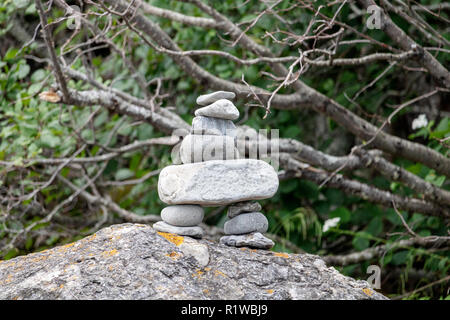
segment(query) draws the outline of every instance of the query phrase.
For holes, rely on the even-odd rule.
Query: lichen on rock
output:
[[[371,289],[366,281],[358,281],[342,275],[332,267],[327,267],[318,256],[303,254],[274,253],[270,251],[242,249],[222,245],[206,239],[200,240],[155,231],[151,226],[135,224],[121,224],[105,228],[90,236],[70,244],[0,262],[0,299],[240,299],[387,299],[382,295]]]

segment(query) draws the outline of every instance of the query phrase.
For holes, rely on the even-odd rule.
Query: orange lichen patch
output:
[[[64,284],[62,284],[59,286],[59,290],[60,289],[64,288]]]
[[[95,239],[96,238],[96,234],[94,234],[84,239],[88,240],[86,241],[91,241]]]
[[[200,269],[197,269],[196,272],[198,275],[203,275],[204,273],[205,272]]]
[[[170,242],[174,243],[177,246],[181,245],[184,241],[184,237],[172,233],[158,232],[157,232],[159,235],[163,237]]]
[[[165,255],[175,260],[179,258],[181,255],[181,254],[174,251]]]
[[[204,273],[205,272],[200,269],[197,269],[195,273],[191,275],[194,277],[196,277],[200,278]]]
[[[371,296],[373,295],[373,291],[369,288],[365,288],[361,290],[366,294],[366,295]]]
[[[101,254],[104,256],[107,256],[108,257],[116,255],[118,252],[118,250],[116,249],[112,249],[114,250],[105,251]]]
[[[12,282],[13,278],[12,274],[9,274],[5,280],[4,279],[3,284],[6,284]]]
[[[274,290],[273,289],[269,289],[265,291],[269,294],[273,294]]]
[[[285,253],[279,252],[276,252],[272,253],[276,256],[281,257],[288,259],[289,257],[289,255]]]
[[[48,256],[44,256],[46,255],[42,256],[39,256],[35,258],[31,259],[31,262],[38,262],[44,260],[48,258]]]
[[[227,276],[222,272],[219,270],[215,270],[214,272],[215,276],[220,276],[218,275],[225,277]]]
[[[75,242],[74,242],[67,244],[63,246],[63,248],[67,248],[71,247],[75,245]]]
[[[114,269],[114,267],[113,266],[109,266],[108,269],[109,271],[113,271]]]
[[[204,269],[205,271],[209,271],[212,269],[209,267],[205,267]]]
[[[210,293],[209,292],[209,290],[207,289],[203,289],[203,293],[206,294]]]

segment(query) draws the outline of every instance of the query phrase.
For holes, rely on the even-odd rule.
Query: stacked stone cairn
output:
[[[230,100],[234,99],[235,94],[231,92],[219,91],[210,94],[199,96],[196,103],[203,107],[196,110],[190,133],[183,140],[178,150],[182,164],[175,164],[164,168],[160,174],[158,184],[158,193],[161,200],[170,205],[162,210],[161,215],[162,220],[152,226],[158,231],[200,238],[205,234],[200,225],[204,215],[204,207],[216,207],[229,205],[227,214],[228,218],[224,225],[225,236],[220,239],[220,243],[231,246],[270,249],[275,243],[263,235],[268,229],[268,220],[261,212],[261,205],[254,201],[272,197],[277,191],[279,183],[277,174],[271,165],[261,160],[241,158],[236,145],[237,129],[233,122],[239,117],[239,111]]]

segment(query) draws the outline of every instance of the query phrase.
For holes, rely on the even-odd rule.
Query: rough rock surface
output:
[[[319,257],[307,254],[289,254],[230,247],[206,240],[195,240],[191,238],[156,232],[151,226],[135,224],[122,224],[103,229],[93,235],[72,243],[38,253],[31,254],[0,262],[0,299],[385,299],[384,296],[370,289],[367,281],[357,281],[341,274],[333,268],[328,268]]]
[[[161,171],[158,182],[158,193],[161,200],[168,204],[198,204],[204,206],[216,206],[225,205],[237,202],[270,198],[275,194],[278,188],[278,176],[272,166],[262,160],[250,159],[239,159],[235,160],[215,160],[179,165],[174,165],[166,167]]]

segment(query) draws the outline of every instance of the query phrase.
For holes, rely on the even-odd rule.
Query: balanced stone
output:
[[[200,238],[202,237],[204,233],[202,228],[198,226],[185,227],[173,226],[163,221],[159,221],[152,225],[154,229],[161,232],[172,233],[185,236],[190,236],[196,238]]]
[[[205,116],[218,118],[222,119],[235,120],[239,117],[239,112],[238,110],[231,101],[225,99],[221,99],[207,106],[200,108],[195,111],[195,116]]]
[[[242,235],[232,235],[224,236],[220,238],[220,243],[230,246],[239,247],[246,247],[262,249],[269,249],[274,246],[274,242],[258,232]]]
[[[262,213],[258,212],[254,212],[250,213],[244,213],[237,216],[225,222],[224,227],[224,231],[226,235],[235,234],[244,234],[254,232],[259,232],[263,233],[267,231],[268,227],[268,221],[266,217]]]
[[[235,137],[237,133],[237,129],[234,123],[230,120],[216,118],[203,116],[198,116],[193,118],[192,124],[191,133],[197,135],[203,134],[210,135],[225,135]]]
[[[183,140],[181,145],[180,152],[181,161],[184,163],[189,163],[213,160],[231,160],[239,158],[239,154],[235,145],[235,141],[233,137],[229,136],[205,135],[187,135]]]
[[[172,165],[164,168],[160,174],[158,184],[158,193],[161,200],[168,204],[198,204],[204,206],[221,206],[243,201],[264,199],[272,197],[277,191],[279,183],[277,174],[272,166],[262,160],[252,159],[238,159],[234,160],[216,160],[178,165]]]
[[[173,226],[186,227],[195,226],[201,223],[203,219],[204,215],[204,210],[201,206],[195,205],[175,205],[164,208],[161,212],[161,217],[163,221]]]
[[[181,142],[180,142],[174,146],[171,151],[171,155],[172,163],[175,164],[182,164],[181,156],[180,154]]]
[[[242,202],[236,203],[232,205],[228,208],[227,215],[229,219],[231,219],[242,213],[252,212],[256,212],[261,210],[262,209],[261,205],[257,202],[251,201],[245,201],[247,202]]]
[[[204,95],[199,96],[196,101],[198,105],[206,106],[218,100],[223,99],[227,99],[231,100],[235,98],[235,93],[226,91],[217,91],[212,93]]]

